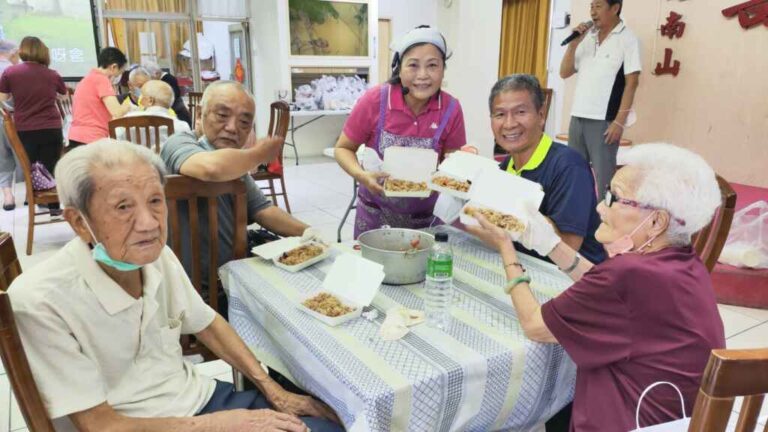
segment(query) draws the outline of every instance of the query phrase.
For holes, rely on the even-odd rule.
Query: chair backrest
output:
[[[32,202],[32,197],[34,190],[32,185],[31,168],[31,164],[26,151],[18,135],[12,116],[5,110],[0,107],[0,114],[2,114],[3,120],[3,124],[7,139],[10,143],[13,150],[21,167],[24,177],[26,189],[27,201]]]
[[[166,138],[174,134],[174,124],[173,119],[165,117],[152,115],[137,116],[125,117],[111,120],[108,125],[109,129],[109,134],[111,138],[117,138],[117,132],[119,128],[123,128],[125,136],[124,139],[133,143],[146,146],[159,154],[161,146],[161,127],[167,127]]]
[[[67,89],[67,93],[64,98],[56,100],[56,104],[61,116],[63,122],[66,122],[67,117],[71,117],[73,113],[72,108],[72,98],[74,91],[73,89],[68,87]]]
[[[545,123],[544,127],[546,127],[546,121],[548,117],[548,114],[552,104],[553,93],[553,89],[549,88],[542,89],[544,97],[543,106]]]
[[[286,138],[290,119],[290,106],[284,101],[275,101],[270,106],[270,120],[268,130],[268,136],[278,136]],[[284,144],[280,150],[278,159],[282,164]]]
[[[721,205],[713,218],[712,222],[693,236],[692,243],[694,248],[699,256],[710,272],[713,270],[716,263],[727,239],[734,215],[737,198],[737,194],[726,180],[717,174],[717,181],[720,189],[721,197]]]
[[[188,108],[192,124],[191,127],[194,130],[197,118],[198,112],[201,108],[202,97],[203,93],[201,92],[188,92]]]
[[[208,238],[208,283],[209,305],[217,311],[218,279],[218,267],[224,264],[218,262],[219,227],[218,222],[218,196],[229,194],[233,195],[234,233],[232,259],[246,258],[247,204],[245,183],[240,179],[224,182],[206,182],[182,175],[168,175],[165,189],[169,218],[169,232],[171,239],[171,248],[179,259],[182,260],[182,247],[181,236],[186,234],[181,232],[181,223],[179,209],[180,202],[186,202],[188,206],[189,221],[188,221],[192,266],[190,277],[195,288],[202,296],[201,255],[200,235]],[[207,203],[208,233],[200,233],[199,202],[203,198]]]
[[[732,410],[735,397],[744,396],[735,432],[754,431],[762,405],[765,393],[768,393],[768,348],[745,350],[713,350],[706,367],[691,418],[689,432],[725,432]]]
[[[15,278],[21,274],[21,267],[16,252],[12,237],[8,232],[0,232],[0,291],[6,291]]]
[[[2,269],[2,283],[0,295],[0,355],[12,388],[23,416],[30,431],[35,432],[55,432],[43,403],[32,374],[15,322],[9,297],[6,291],[14,279],[21,274],[21,270],[12,239],[8,233],[0,233],[0,265]]]

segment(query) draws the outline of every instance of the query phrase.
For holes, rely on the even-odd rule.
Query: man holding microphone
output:
[[[594,169],[599,198],[603,196],[607,185],[615,171],[618,146],[628,121],[639,80],[641,65],[639,42],[634,33],[628,29],[620,18],[623,0],[592,0],[590,7],[592,21],[580,24],[573,30],[580,35],[570,42],[560,67],[560,77],[566,79],[578,73],[569,131],[569,146],[581,153]]]

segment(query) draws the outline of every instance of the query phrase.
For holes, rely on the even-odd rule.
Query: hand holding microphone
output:
[[[570,36],[567,37],[561,44],[561,46],[565,46],[575,40],[579,43],[587,33],[588,30],[594,25],[593,21],[588,21],[580,24],[576,27],[574,29]]]

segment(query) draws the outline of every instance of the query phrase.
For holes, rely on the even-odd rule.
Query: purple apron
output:
[[[354,238],[367,231],[379,228],[384,225],[392,227],[417,229],[429,227],[435,218],[432,213],[438,196],[434,191],[429,198],[389,198],[375,194],[361,186],[358,190],[357,207],[354,230]],[[383,129],[387,112],[388,93],[392,87],[388,85],[382,85],[379,115],[375,137],[376,143],[373,147],[382,159],[386,148],[393,146],[432,149],[442,156],[443,152],[439,144],[439,139],[443,132],[449,119],[456,108],[456,99],[451,97],[448,107],[441,117],[439,126],[432,138],[426,138],[396,135]]]

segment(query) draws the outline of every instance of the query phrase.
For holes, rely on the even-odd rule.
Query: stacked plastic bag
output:
[[[324,76],[314,80],[308,85],[302,85],[296,89],[294,101],[295,106],[300,110],[340,110],[351,109],[354,105],[359,97],[367,90],[368,85],[364,80],[357,76],[340,76],[336,77],[328,76]]]
[[[735,213],[726,244],[721,253],[719,261],[733,266],[755,268],[768,268],[768,201],[758,201]]]

